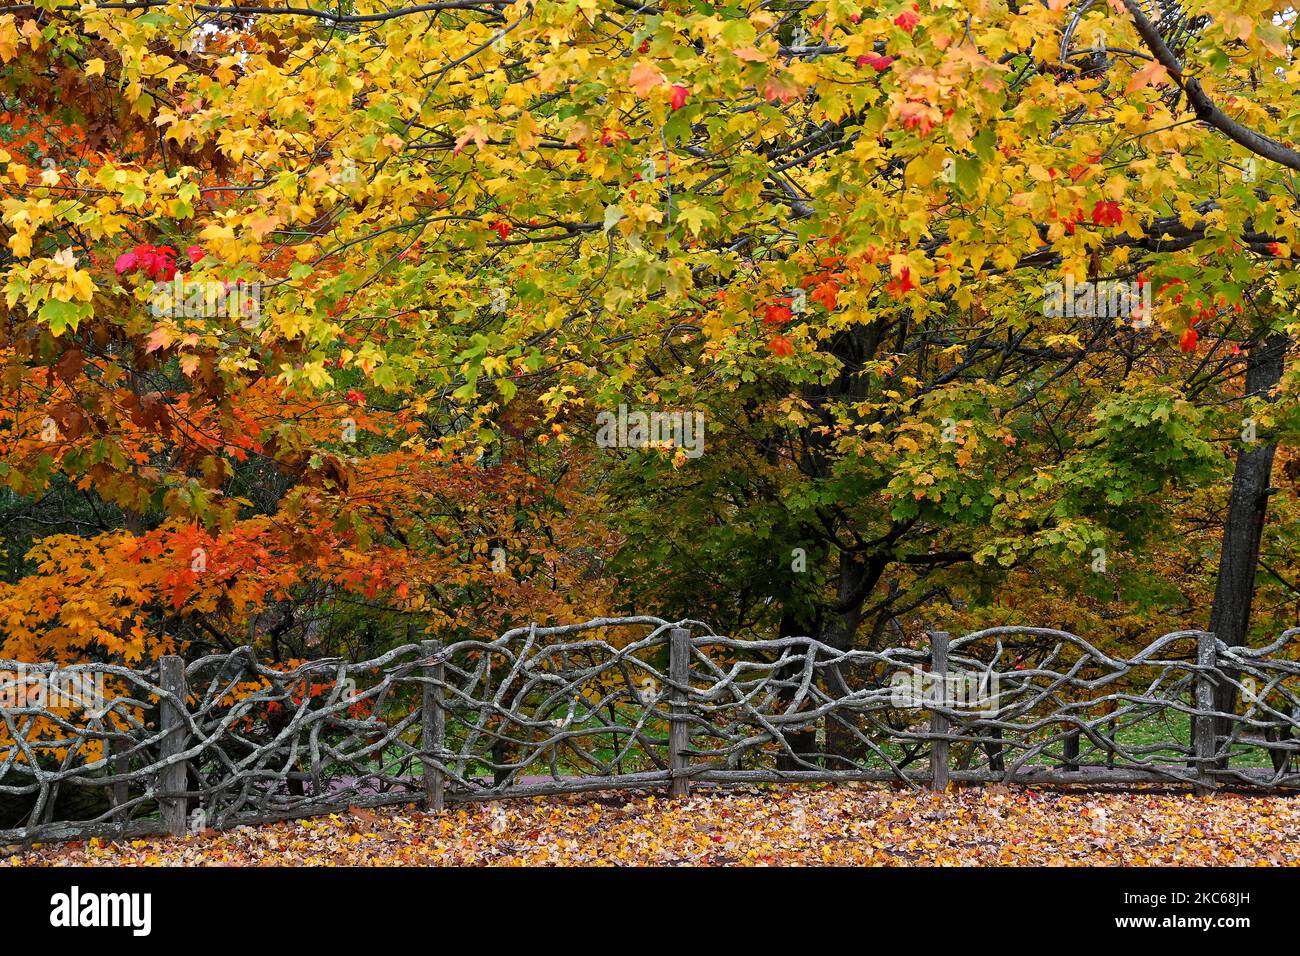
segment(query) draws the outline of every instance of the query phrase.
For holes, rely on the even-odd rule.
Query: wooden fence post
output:
[[[1195,705],[1198,712],[1194,719],[1194,745],[1198,783],[1194,791],[1199,795],[1207,795],[1215,789],[1215,779],[1210,771],[1216,749],[1216,718],[1207,712],[1214,711],[1215,701],[1214,683],[1207,671],[1216,665],[1215,634],[1203,632],[1198,636],[1197,657],[1198,670],[1195,676]]]
[[[160,759],[166,759],[186,750],[187,736],[185,724],[187,690],[184,660],[174,655],[166,655],[159,660],[160,687],[175,697],[180,706],[164,697],[160,703],[160,728],[163,733],[159,747]],[[184,835],[187,827],[185,794],[188,776],[188,761],[177,761],[162,769],[159,775],[157,785],[161,821],[167,832],[175,836]]]
[[[687,750],[689,746],[690,728],[685,718],[688,712],[688,694],[685,688],[689,685],[691,645],[690,631],[683,628],[673,628],[670,633],[670,653],[669,676],[673,686],[670,693],[671,712],[669,735],[669,746],[670,768],[672,775],[670,793],[672,797],[685,797],[689,795],[690,781],[684,774],[690,764]]]
[[[109,750],[112,755],[110,765],[112,774],[116,776],[128,774],[129,770],[129,761],[128,752],[131,746],[130,742],[116,739],[109,744]],[[111,789],[112,806],[116,809],[121,807],[129,801],[129,786],[126,780],[115,782]],[[114,819],[119,822],[125,822],[128,818],[128,814],[124,811],[120,811],[114,814]]]
[[[443,706],[443,689],[441,685],[445,675],[445,663],[439,658],[437,662],[424,667],[425,678],[438,683],[424,683],[422,707],[422,749],[426,755],[442,751],[445,747],[445,712]],[[444,772],[429,764],[427,755],[422,762],[423,769],[424,803],[426,811],[433,812],[442,811],[444,804]],[[442,643],[435,639],[421,642],[422,655],[427,659],[441,655]]]
[[[1063,763],[1066,770],[1071,771],[1078,771],[1080,767],[1079,757],[1080,753],[1080,732],[1076,730],[1068,733],[1063,742]]]
[[[931,736],[931,788],[940,791],[946,790],[949,782],[949,741],[937,739],[937,735],[947,734],[949,730],[948,718],[936,710],[932,710],[930,728]],[[931,632],[931,687],[937,691],[937,702],[944,706],[948,704],[947,681],[947,667],[949,635],[946,631]]]

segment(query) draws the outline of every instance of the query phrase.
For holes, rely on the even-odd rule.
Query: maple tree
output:
[[[323,9],[143,2],[80,6],[44,1],[0,11],[0,93],[8,110],[0,172],[4,308],[0,475],[12,503],[8,579],[0,590],[6,653],[137,662],[183,646],[261,644],[277,658],[402,639],[409,621],[446,635],[518,620],[585,617],[615,606],[709,619],[719,627],[815,634],[837,647],[902,640],[942,605],[953,622],[1026,618],[1132,640],[1170,615],[1193,616],[1241,642],[1262,538],[1266,570],[1251,627],[1270,634],[1296,613],[1294,492],[1258,499],[1298,424],[1285,357],[1295,303],[1294,119],[1282,108],[1296,80],[1290,6],[1273,0],[1153,6],[941,0],[868,6],[847,0],[784,5],[472,0],[392,9],[366,3]],[[594,412],[626,404],[705,411],[705,452],[593,449]],[[1151,300],[1150,315],[1044,308],[1048,284],[1127,283]],[[1225,558],[1249,565],[1248,580],[1215,564],[1220,540]]]

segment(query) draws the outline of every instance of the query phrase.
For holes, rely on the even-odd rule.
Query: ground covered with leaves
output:
[[[680,802],[649,794],[582,796],[453,806],[437,815],[406,808],[375,811],[360,809],[324,817],[171,838],[41,845],[0,859],[2,865],[219,865],[894,865],[1300,865],[1300,798],[1223,795],[1204,797],[1159,791],[1080,791],[986,788],[953,789],[944,794],[862,786],[706,790]]]

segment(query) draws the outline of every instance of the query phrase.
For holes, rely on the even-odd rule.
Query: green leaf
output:
[[[47,323],[52,333],[56,336],[60,336],[66,331],[75,331],[81,319],[88,316],[91,311],[91,303],[68,302],[51,298],[43,304],[39,312],[40,320]]]

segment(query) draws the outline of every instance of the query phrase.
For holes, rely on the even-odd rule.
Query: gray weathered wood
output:
[[[450,789],[447,794],[448,802],[477,802],[528,797],[569,794],[606,790],[620,790],[660,788],[665,784],[670,784],[673,778],[670,771],[659,770],[604,776],[572,777],[534,783],[516,784],[500,789],[492,787],[488,780],[480,790]]]
[[[122,739],[117,739],[112,742],[111,751],[113,755],[111,763],[111,773],[116,776],[125,776],[129,770],[129,760],[127,753],[131,747],[129,741]],[[126,804],[129,798],[128,782],[124,779],[113,784],[111,791],[111,799],[114,807],[119,808]],[[126,810],[118,813],[116,818],[121,821],[126,820]]]
[[[181,707],[164,697],[160,705],[160,728],[164,733],[159,743],[160,758],[165,760],[186,750],[186,722],[183,708],[187,694],[184,660],[179,657],[168,654],[159,660],[160,686],[176,698]],[[186,801],[185,794],[188,772],[188,762],[177,761],[159,771],[157,787],[161,821],[166,832],[178,836],[186,833]]]
[[[670,693],[671,713],[669,744],[670,768],[672,773],[671,792],[672,797],[684,797],[689,794],[690,778],[684,774],[688,769],[689,726],[686,720],[688,709],[688,695],[685,689],[689,682],[691,645],[690,632],[683,628],[675,628],[671,631],[669,676],[673,686]]]
[[[949,732],[949,720],[938,711],[932,710],[930,728],[933,738],[931,742],[931,776],[930,785],[932,789],[942,791],[947,789],[949,781],[949,742],[941,737]],[[942,705],[947,705],[946,681],[949,637],[947,632],[937,631],[931,633],[931,677],[932,701],[937,700]]]
[[[1106,657],[1078,636],[1046,628],[992,628],[959,638],[934,635],[932,648],[838,651],[806,636],[744,641],[710,634],[692,637],[683,624],[629,617],[548,628],[518,628],[491,645],[472,641],[443,665],[438,643],[413,640],[370,661],[319,660],[285,670],[262,664],[244,650],[188,664],[198,703],[188,701],[182,664],[173,657],[151,672],[103,665],[137,700],[149,700],[163,682],[168,699],[149,719],[108,731],[100,722],[70,733],[70,750],[87,756],[37,774],[20,762],[0,768],[0,809],[28,826],[0,832],[0,844],[183,829],[185,802],[201,801],[217,828],[373,806],[444,804],[605,790],[670,789],[678,795],[706,786],[778,781],[892,781],[914,787],[993,782],[1026,785],[1166,784],[1206,791],[1249,788],[1296,792],[1300,773],[1224,764],[1227,748],[1300,751],[1300,715],[1278,689],[1300,677],[1286,634],[1269,647],[1227,648],[1195,629],[1167,634],[1132,659]],[[1023,633],[1070,644],[1094,661],[1087,672],[1063,672],[1052,662],[1001,671],[1000,698],[1015,702],[1052,685],[1069,692],[1063,700],[1044,697],[1023,713],[1005,705],[996,718],[966,715],[948,680],[978,663],[987,637]],[[1191,718],[1191,744],[1171,740],[1176,764],[1138,747],[1118,753],[1107,738],[1144,714]],[[842,675],[872,670],[908,679],[924,663],[935,686],[912,726],[896,727],[900,704],[892,680],[855,687],[829,681],[831,658]],[[1215,720],[1217,687],[1239,673],[1265,685],[1271,709]],[[863,751],[846,760],[834,741],[794,745],[796,736],[819,721],[863,729]],[[269,716],[266,727],[232,724],[224,703],[231,679],[263,679],[268,688],[238,703],[244,714]],[[619,625],[655,630],[632,644],[589,637],[557,644],[541,640]],[[359,677],[370,689],[361,708],[315,691]],[[623,773],[623,756],[592,748],[613,738],[629,741],[641,772]],[[421,699],[419,708],[390,706],[405,687]],[[181,757],[205,767],[204,780],[189,775]],[[1168,678],[1157,686],[1137,669],[1153,668]],[[640,687],[664,687],[652,708]],[[778,762],[795,745],[801,759],[789,767]],[[441,774],[420,758],[443,754]],[[972,763],[981,746],[989,755],[986,769]],[[458,733],[448,742],[446,720],[454,713]],[[156,803],[166,818],[141,820]],[[112,740],[106,753],[88,746],[94,740]],[[534,775],[549,760],[551,776]],[[1192,660],[1182,648],[1197,642]]]
[[[1194,719],[1194,745],[1197,762],[1197,794],[1204,795],[1212,792],[1215,786],[1211,765],[1216,749],[1216,719],[1208,713],[1214,710],[1215,690],[1209,670],[1215,666],[1215,635],[1203,632],[1198,639],[1197,656],[1198,671],[1195,682],[1196,708],[1198,712]]]
[[[445,748],[445,711],[443,707],[443,690],[441,683],[445,678],[445,664],[441,658],[442,646],[440,641],[431,640],[420,643],[424,658],[437,658],[437,662],[424,667],[425,676],[436,683],[425,683],[423,692],[422,713],[422,749],[426,755],[442,752]],[[429,811],[442,811],[444,804],[445,785],[443,772],[430,764],[427,756],[423,762],[424,807]]]
[[[86,840],[96,837],[112,840],[119,840],[145,836],[164,835],[168,832],[159,820],[143,819],[123,823],[89,822],[84,821],[44,824],[24,829],[5,831],[0,839],[0,847],[14,847],[35,842],[48,843],[70,840]]]
[[[1151,765],[1146,769],[1110,770],[1100,767],[1070,771],[1047,768],[1024,768],[1008,777],[1005,773],[981,769],[971,770],[950,770],[949,781],[965,783],[1001,783],[1015,785],[1065,785],[1164,784],[1192,782],[1191,773],[1182,767],[1173,765]],[[717,769],[691,775],[693,780],[703,783],[734,784],[796,782],[803,783],[826,782],[904,782],[916,785],[928,785],[931,780],[930,774],[923,770],[898,773],[885,769],[868,769],[848,771],[727,770]],[[1243,783],[1250,779],[1263,783],[1270,775],[1263,769],[1241,771]],[[1300,781],[1274,785],[1280,788],[1300,788]]]

